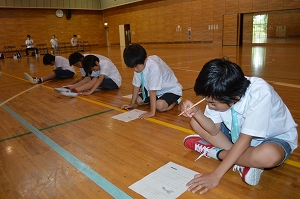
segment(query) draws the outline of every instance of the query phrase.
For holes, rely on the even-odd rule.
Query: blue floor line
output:
[[[54,150],[61,156],[86,176],[109,194],[115,198],[120,199],[132,199],[132,198],[114,185],[108,181],[92,169],[66,150],[59,145],[28,122],[23,118],[7,106],[3,105],[2,107],[21,123],[27,128],[31,131],[39,138]]]

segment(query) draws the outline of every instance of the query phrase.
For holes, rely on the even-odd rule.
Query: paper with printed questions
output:
[[[129,111],[116,115],[111,117],[111,118],[126,122],[130,122],[129,121],[137,119],[140,115],[146,112],[147,111],[137,110],[139,109],[134,109]]]
[[[194,171],[179,165],[172,162],[170,162],[155,171],[146,176],[142,179],[129,186],[130,189],[138,193],[148,199],[173,199],[178,197],[187,190],[188,187],[185,185],[191,180],[192,180],[197,172]]]

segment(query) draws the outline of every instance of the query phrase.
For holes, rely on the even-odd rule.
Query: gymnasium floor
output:
[[[187,150],[182,144],[182,140],[188,135],[193,133],[189,126],[189,118],[176,116],[180,113],[180,105],[168,112],[158,113],[153,117],[145,120],[135,120],[128,123],[110,118],[125,111],[119,108],[124,104],[128,104],[130,99],[122,97],[131,94],[133,70],[126,67],[122,60],[122,54],[123,48],[117,47],[94,49],[89,53],[97,53],[110,58],[118,68],[122,77],[122,87],[118,90],[97,92],[89,96],[80,96],[73,98],[63,96],[53,91],[54,88],[69,84],[80,77],[78,68],[74,79],[62,80],[52,80],[36,86],[31,84],[22,76],[25,71],[33,76],[42,76],[50,72],[54,68],[42,65],[42,56],[28,58],[23,55],[18,61],[8,57],[0,61],[0,104],[0,198],[10,199],[21,198],[106,198],[144,198],[127,187],[169,162],[175,163],[198,172],[212,172],[220,162],[203,157],[195,162],[198,153]],[[230,60],[239,64],[247,76],[255,76],[262,77],[274,87],[289,108],[297,124],[300,124],[300,44],[245,45],[240,47],[234,46],[216,46],[193,44],[185,44],[159,45],[149,44],[144,46],[149,56],[155,54],[161,57],[173,70],[183,88],[183,100],[188,99],[194,102],[200,101],[193,91],[194,82],[203,65],[211,59],[223,56],[227,56]],[[219,185],[202,196],[188,192],[183,193],[179,198],[185,199],[198,198],[247,198],[300,198],[300,149],[298,148],[282,166],[263,172],[260,182],[257,186],[249,186],[242,182],[238,173],[230,170],[225,174]],[[149,106],[140,106],[135,108],[148,111]],[[205,103],[198,105],[204,110]],[[61,54],[67,58],[70,54]]]

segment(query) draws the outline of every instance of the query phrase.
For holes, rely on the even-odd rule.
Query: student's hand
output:
[[[181,111],[185,113],[183,115],[186,117],[193,117],[194,114],[199,111],[201,112],[200,108],[197,106],[194,107],[190,109],[188,109],[194,105],[191,101],[187,100],[185,101],[184,101],[181,107]]]
[[[212,189],[218,185],[220,180],[218,177],[211,173],[212,174],[196,174],[194,178],[195,179],[193,179],[187,183],[188,189],[188,191],[192,191],[190,192],[195,193],[198,191],[200,191],[200,194],[204,194],[205,193],[211,189]]]
[[[128,110],[132,108],[133,108],[133,106],[129,104],[130,105],[124,105],[120,108],[123,109]]]
[[[151,112],[147,112],[142,114],[138,117],[141,119],[145,119],[149,117],[152,117],[156,114]]]

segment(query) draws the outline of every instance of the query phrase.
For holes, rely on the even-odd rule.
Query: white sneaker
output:
[[[59,87],[61,88],[54,88],[54,91],[61,93],[59,92],[65,92],[69,90],[70,90],[70,89],[63,87]]]
[[[24,75],[24,76],[30,83],[34,84],[38,84],[39,82],[37,78],[34,78],[30,76],[30,75],[25,72]]]
[[[60,92],[62,95],[70,97],[77,97],[78,95],[78,93],[76,92],[70,91],[72,90],[68,90],[66,91]]]
[[[236,165],[233,167],[233,171],[234,171],[238,170],[241,177],[243,181],[249,185],[251,185],[253,186],[258,184],[260,179],[260,177],[262,173],[264,170],[262,169],[247,167],[245,167]]]

